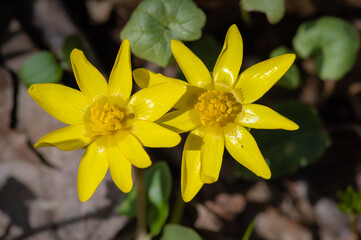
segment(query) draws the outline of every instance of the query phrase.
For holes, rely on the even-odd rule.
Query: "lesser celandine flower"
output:
[[[129,192],[133,184],[131,176],[131,164],[140,168],[151,166],[151,160],[142,146],[153,147],[172,147],[180,143],[180,135],[153,122],[168,111],[186,91],[186,87],[169,83],[162,84],[141,90],[130,97],[132,86],[132,75],[131,71],[129,42],[125,39],[121,46],[111,73],[108,84],[100,72],[87,60],[82,51],[74,49],[71,54],[71,63],[77,83],[81,91],[57,84],[34,84],[29,89],[29,94],[44,110],[54,117],[70,126],[54,131],[44,136],[36,143],[35,147],[53,146],[66,151],[87,147],[78,170],[78,194],[81,201],[88,200],[104,177],[109,167],[111,175],[116,185],[124,192]]]
[[[212,183],[217,181],[221,167],[224,145],[233,158],[260,177],[267,179],[271,178],[271,173],[254,139],[246,128],[295,130],[299,128],[296,124],[267,107],[253,103],[267,92],[291,66],[295,58],[295,54],[287,54],[270,59],[257,64],[247,69],[238,76],[242,61],[243,49],[242,38],[236,25],[232,25],[228,31],[223,48],[219,56],[212,73],[210,73],[200,59],[196,56],[184,45],[180,41],[172,40],[171,45],[172,51],[188,82],[168,78],[159,74],[155,74],[145,69],[136,69],[133,74],[139,86],[144,87],[166,82],[176,82],[180,85],[187,85],[187,92],[174,107],[179,109],[169,113],[158,120],[161,124],[179,132],[191,131],[186,140],[182,158],[181,189],[184,201],[190,201],[205,183]]]

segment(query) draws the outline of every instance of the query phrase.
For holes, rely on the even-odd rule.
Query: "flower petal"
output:
[[[132,72],[131,67],[130,50],[128,38],[122,42],[109,78],[109,95],[114,96],[120,95],[123,100],[127,101],[130,96],[132,88]]]
[[[243,103],[251,103],[257,100],[261,97],[282,77],[287,71],[291,66],[295,59],[295,54],[283,54],[285,55],[278,56],[259,63],[245,70],[240,76],[236,84],[235,88],[239,88],[242,92],[243,96]]]
[[[140,141],[144,146],[156,148],[161,147],[173,147],[179,144],[181,138],[178,134],[159,125],[155,123],[147,121],[141,120],[136,120],[133,124],[131,131]]]
[[[213,81],[211,76],[208,70],[201,60],[190,50],[182,43],[176,40],[171,40],[171,46],[172,52],[178,64],[182,70],[186,78],[191,85],[200,87],[208,89],[213,89]]]
[[[148,155],[137,138],[130,132],[128,131],[118,131],[114,136],[120,150],[122,154],[130,163],[139,168],[145,168],[150,166],[151,165],[151,161]]]
[[[237,120],[242,126],[251,128],[262,129],[275,129],[296,130],[299,128],[297,124],[283,116],[271,109],[265,106],[256,104],[247,104],[242,106],[242,111]]]
[[[148,87],[162,83],[177,83],[181,85],[188,85],[188,83],[184,81],[172,78],[170,78],[158,73],[158,74],[152,72],[146,69],[142,68],[137,69],[133,71],[133,76],[135,81],[140,88],[144,88]]]
[[[108,160],[107,155],[105,138],[99,138],[88,146],[81,160],[78,171],[77,186],[78,190],[78,194],[80,201],[84,202],[88,200],[93,194],[100,183],[105,176],[108,168]]]
[[[179,99],[186,91],[186,87],[178,84],[164,83],[145,88],[139,91],[132,96],[129,102],[129,105],[132,111],[136,116],[136,118],[144,120],[154,121],[163,116],[166,112],[170,110]]]
[[[218,58],[213,71],[213,78],[216,86],[214,87],[220,86],[224,86],[233,87],[237,79],[242,62],[243,54],[243,43],[241,35],[236,25],[234,23],[229,29],[226,36],[223,48]]]
[[[263,178],[268,179],[272,176],[269,168],[264,159],[260,151],[256,142],[250,133],[243,127],[237,125],[233,123],[229,123],[225,128],[225,133],[226,147],[231,156],[241,164],[257,175]]]
[[[107,83],[103,76],[86,58],[84,54],[81,50],[75,49],[71,52],[70,57],[73,71],[78,85],[80,89],[89,102],[93,102],[93,99],[98,97],[102,95],[105,96],[108,94],[108,88]]]
[[[201,158],[201,153],[202,137],[200,132],[196,129],[189,134],[187,138],[185,143],[182,157],[181,176],[181,191],[183,200],[186,202],[190,202],[199,191],[203,185],[203,183],[200,178]]]
[[[108,138],[107,149],[109,168],[112,178],[114,182],[118,187],[120,190],[126,193],[130,192],[133,186],[131,164],[123,155],[120,149],[116,143],[114,136],[109,136]]]
[[[195,109],[191,108],[192,109],[187,109],[177,110],[170,112],[164,115],[164,116],[157,120],[157,123],[161,124],[161,125],[178,133],[187,132],[193,130],[197,128],[201,125],[201,121],[200,120],[199,115]]]
[[[82,123],[83,121],[82,114],[87,105],[87,103],[83,95],[80,91],[58,84],[52,84],[49,83],[45,84],[32,84],[28,90],[29,95],[49,114],[60,121],[70,125],[75,124]]]
[[[54,146],[61,150],[66,151],[70,151],[78,149],[90,144],[93,140],[92,138],[84,136],[85,128],[85,124],[77,124],[79,125],[74,125],[59,129],[51,132],[42,137],[34,146],[35,148],[42,147],[49,147]]]
[[[203,144],[201,148],[201,166],[200,177],[203,183],[212,183],[217,181],[218,179],[222,163],[223,154],[224,150],[224,138],[223,129],[218,127],[207,127],[204,132],[203,140]]]

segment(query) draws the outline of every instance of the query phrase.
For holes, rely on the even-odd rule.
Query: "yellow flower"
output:
[[[80,201],[87,201],[92,195],[104,177],[109,167],[111,175],[116,185],[124,192],[129,192],[133,185],[131,174],[131,164],[141,169],[151,166],[151,160],[141,145],[151,147],[172,147],[178,144],[181,139],[178,134],[159,125],[154,122],[167,112],[187,90],[184,86],[166,83],[144,89],[130,97],[132,88],[132,73],[130,61],[130,55],[129,40],[124,40],[121,46],[111,73],[108,84],[100,72],[87,60],[82,51],[74,49],[71,54],[71,63],[77,83],[81,91],[57,84],[34,84],[29,89],[30,96],[49,114],[70,126],[52,132],[42,137],[34,146],[41,147],[54,146],[62,150],[68,151],[86,147],[86,151],[83,156],[78,171],[78,193]]]
[[[184,74],[188,83],[153,73],[145,69],[138,69],[134,71],[133,75],[139,86],[144,87],[166,82],[176,82],[180,85],[187,85],[187,92],[175,105],[176,110],[167,114],[158,120],[162,125],[179,132],[191,131],[186,140],[182,157],[181,190],[184,201],[188,202],[196,195],[204,183],[212,183],[217,181],[221,167],[223,154],[225,146],[234,159],[259,176],[267,179],[271,178],[271,173],[254,139],[246,128],[297,130],[298,125],[267,107],[253,103],[265,94],[284,74],[292,64],[295,58],[295,54],[287,54],[270,59],[257,64],[247,69],[238,76],[242,61],[243,49],[242,37],[236,25],[232,25],[228,31],[223,48],[217,60],[212,75],[207,69],[200,59],[179,41],[172,40],[171,45],[173,54]]]

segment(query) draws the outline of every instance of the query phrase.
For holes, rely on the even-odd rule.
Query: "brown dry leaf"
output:
[[[244,209],[246,205],[246,200],[244,196],[240,194],[231,194],[221,193],[216,196],[216,197],[214,201],[207,201],[205,202],[205,206],[212,210],[215,213],[220,217],[228,221],[233,221],[237,214],[241,213]]]

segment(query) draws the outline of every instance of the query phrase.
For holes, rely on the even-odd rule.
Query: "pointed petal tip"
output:
[[[171,39],[171,49],[173,53],[176,49],[177,48],[182,45],[183,45],[183,43],[177,40],[173,39]]]
[[[192,197],[183,193],[182,192],[182,197],[183,201],[187,203],[191,201],[194,197],[195,196]]]
[[[209,176],[202,174],[200,174],[200,178],[202,182],[206,184],[210,184],[215,182],[218,180],[218,176],[217,178],[212,177],[214,176]]]

